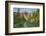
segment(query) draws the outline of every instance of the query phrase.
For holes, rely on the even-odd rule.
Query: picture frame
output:
[[[33,34],[33,33],[44,33],[45,32],[45,3],[41,3],[40,2],[38,3],[39,2],[5,1],[5,35],[17,35],[17,34]],[[31,15],[29,17],[31,17],[30,19],[32,18],[34,18],[34,19],[37,18],[38,19],[38,22],[37,21],[34,21],[32,22],[33,19],[32,20],[28,20],[28,23],[30,22],[31,24],[28,24],[27,23],[25,24],[25,22],[27,22],[27,21],[25,21],[27,17],[28,18],[28,15],[27,15],[29,13],[29,14],[33,14],[33,15]],[[19,16],[15,15],[17,12],[21,12],[19,13]],[[24,18],[23,19],[21,18],[23,16],[24,17],[25,14],[25,17],[26,17],[24,21]],[[19,17],[20,17],[20,20],[19,20]],[[25,13],[23,14],[23,12]],[[39,17],[37,18],[37,16]],[[18,26],[17,24],[19,24]],[[30,25],[33,24],[33,25]],[[38,11],[36,12],[36,11]],[[13,12],[11,13],[11,12]],[[21,15],[23,15],[21,16]],[[13,17],[15,17],[13,18]],[[15,19],[15,18],[17,18]],[[16,23],[16,22],[18,22]],[[20,23],[22,23],[20,24]],[[21,24],[23,24],[21,25]],[[33,13],[34,13],[34,14]],[[38,14],[38,15],[37,15]],[[14,16],[15,15],[15,16]],[[37,15],[37,16],[36,16]],[[16,16],[17,16],[17,17]],[[32,17],[31,17],[32,16]],[[35,16],[36,16],[36,17]],[[18,18],[18,19],[17,19]],[[40,19],[39,18],[40,18]],[[18,20],[18,21],[17,21]],[[24,23],[24,24],[23,23]]]

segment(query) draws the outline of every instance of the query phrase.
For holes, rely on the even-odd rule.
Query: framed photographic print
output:
[[[6,1],[5,4],[5,34],[8,35],[13,35],[20,34],[24,34],[37,33],[44,33],[45,31],[45,4],[43,3],[31,2],[26,2],[14,1]]]

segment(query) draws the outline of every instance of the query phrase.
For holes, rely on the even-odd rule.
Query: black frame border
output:
[[[5,1],[5,35],[13,35],[24,34],[30,34],[35,33],[33,34],[38,33],[44,33],[45,31],[45,3],[35,2],[26,2],[22,1],[24,2],[21,1]],[[39,31],[33,32],[28,32],[16,33],[9,33],[8,30],[8,4],[9,2],[12,3],[21,3],[32,4],[42,4],[43,6],[43,31]]]

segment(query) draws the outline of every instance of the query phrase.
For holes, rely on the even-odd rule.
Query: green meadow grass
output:
[[[20,14],[18,14],[14,12],[13,11],[14,21],[14,28],[21,28],[32,27],[39,27],[39,13],[33,13],[33,16],[29,16],[28,21],[25,20],[23,16],[20,16]],[[35,20],[31,22],[32,19],[33,19]],[[36,19],[37,17],[37,21]]]

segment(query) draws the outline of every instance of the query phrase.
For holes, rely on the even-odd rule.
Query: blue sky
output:
[[[19,12],[21,13],[27,11],[25,12],[32,13],[33,11],[37,11],[37,9],[35,8],[19,8]],[[18,8],[13,8],[13,12],[18,12]]]

